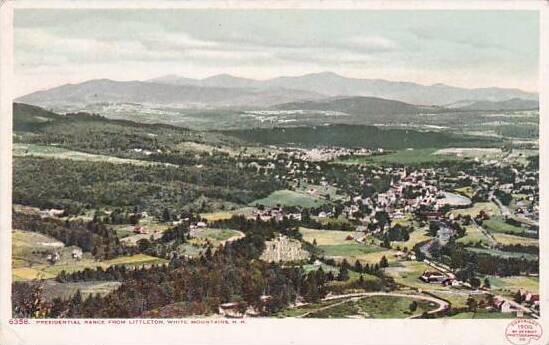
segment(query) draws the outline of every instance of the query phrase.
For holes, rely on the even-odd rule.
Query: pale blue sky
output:
[[[15,15],[15,30],[16,94],[21,95],[38,89],[95,78],[109,78],[119,80],[149,79],[166,73],[199,78],[221,73],[261,79],[285,75],[299,75],[312,72],[331,71],[350,77],[413,81],[425,84],[440,83],[469,87],[499,86],[520,88],[531,91],[537,90],[539,42],[539,21],[537,11],[384,11],[360,10],[347,11],[305,10],[59,10],[17,9]]]

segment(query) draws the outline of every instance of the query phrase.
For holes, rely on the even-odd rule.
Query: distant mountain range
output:
[[[47,90],[35,92],[19,98],[15,101],[58,109],[64,106],[82,106],[101,103],[133,103],[175,107],[183,109],[194,108],[210,108],[268,109],[274,107],[278,109],[293,109],[334,110],[356,114],[404,112],[402,113],[443,112],[443,107],[464,110],[517,110],[537,108],[538,95],[516,89],[491,88],[467,89],[438,84],[428,86],[407,82],[397,82],[374,79],[360,79],[348,78],[329,72],[292,77],[282,77],[265,80],[256,80],[236,77],[226,74],[218,75],[203,79],[193,79],[170,75],[145,81],[115,81],[107,79],[97,79],[75,84],[68,84]]]
[[[236,77],[226,74],[222,74],[203,79],[193,79],[169,75],[149,80],[154,82],[178,85],[189,85],[209,87],[271,89],[269,88],[277,88],[301,90],[329,96],[363,96],[376,97],[395,100],[418,105],[445,105],[464,100],[475,101],[502,101],[515,98],[538,101],[538,94],[523,91],[518,89],[492,88],[485,88],[469,89],[450,86],[442,84],[425,85],[409,82],[399,82],[376,79],[363,79],[349,78],[330,72],[324,72],[292,77],[281,77],[265,80],[256,80]]]
[[[280,88],[258,89],[234,87],[182,85],[146,81],[115,81],[107,79],[96,79],[77,84],[68,84],[47,90],[39,91],[20,97],[15,101],[44,106],[52,106],[101,103],[109,102],[118,103],[143,103],[159,105],[167,105],[184,108],[225,107],[262,107],[299,100],[306,100],[323,99],[324,95],[306,91]]]

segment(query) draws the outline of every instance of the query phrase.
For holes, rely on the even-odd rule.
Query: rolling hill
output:
[[[431,106],[418,106],[398,101],[391,100],[373,97],[353,97],[337,98],[325,101],[308,101],[287,103],[273,107],[280,110],[308,110],[331,111],[336,111],[354,115],[371,115],[373,116],[399,114],[410,114],[433,113],[447,112],[449,110],[444,108]]]

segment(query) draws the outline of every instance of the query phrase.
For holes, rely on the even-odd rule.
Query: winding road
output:
[[[313,313],[332,308],[350,301],[356,301],[367,297],[378,296],[384,296],[401,297],[414,299],[427,301],[428,302],[433,302],[439,306],[435,309],[427,312],[427,314],[434,314],[449,308],[449,303],[445,301],[431,296],[397,293],[371,292],[367,292],[363,293],[359,293],[349,294],[330,296],[323,299],[323,301],[328,301],[333,300],[344,299],[340,302],[336,303],[325,306],[315,310],[307,312],[297,317],[299,318],[303,318]],[[420,317],[423,314],[416,314],[407,318],[411,319]]]

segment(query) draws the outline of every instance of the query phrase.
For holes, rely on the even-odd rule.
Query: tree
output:
[[[355,264],[354,265],[354,270],[359,273],[363,272],[363,267],[359,260],[356,260]]]
[[[337,279],[340,281],[347,281],[349,278],[349,274],[348,270],[346,266],[341,266],[339,272]]]
[[[417,310],[418,306],[418,303],[416,301],[412,301],[409,306],[409,309],[411,313],[413,313]]]
[[[169,209],[165,208],[164,208],[162,212],[162,220],[165,222],[167,222],[171,220],[171,215]]]
[[[490,289],[491,288],[491,284],[489,279],[488,278],[487,276],[484,280],[483,284],[484,288]]]
[[[386,257],[384,256],[382,256],[381,260],[380,258],[379,266],[380,268],[384,268],[388,267],[388,261]]]
[[[470,297],[469,296],[466,302],[467,306],[468,306],[468,310],[473,312],[476,311],[478,304],[477,302],[474,298]]]

